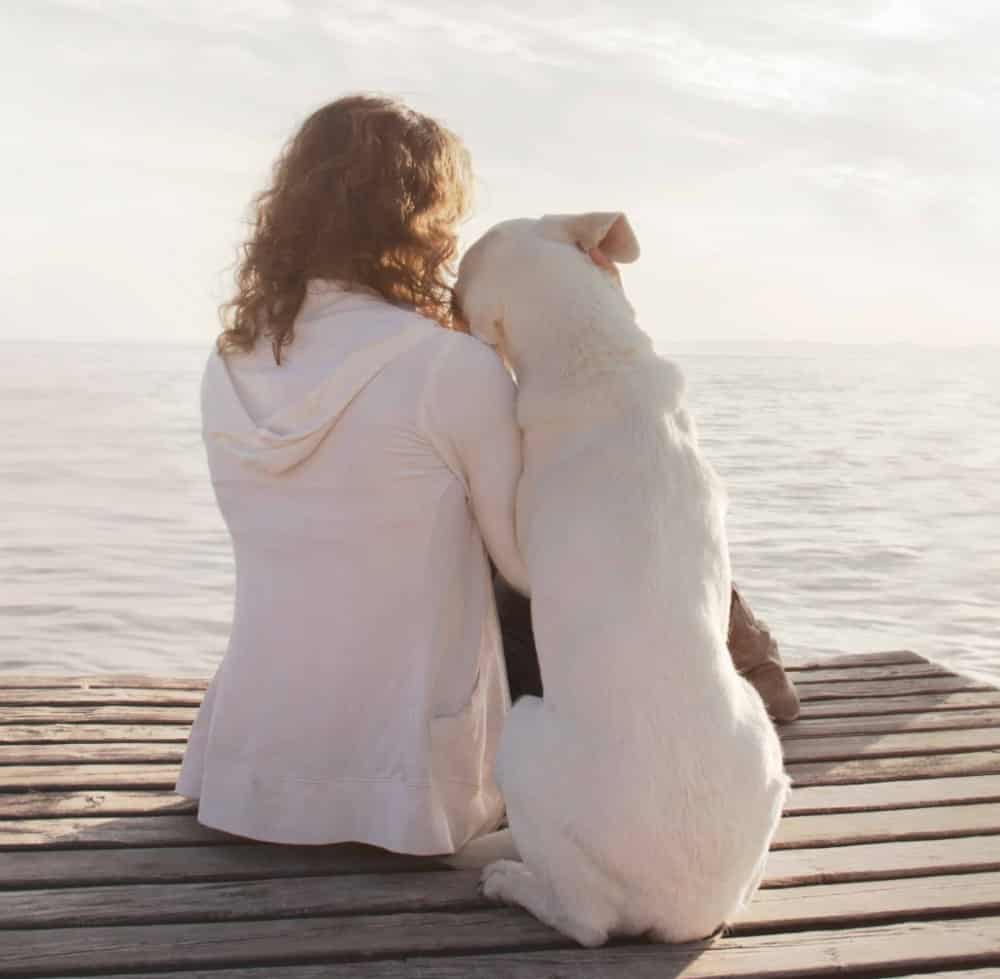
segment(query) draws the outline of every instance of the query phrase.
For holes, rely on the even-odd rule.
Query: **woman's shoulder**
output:
[[[479,374],[494,374],[498,371],[506,375],[506,371],[499,357],[493,348],[469,334],[455,330],[439,327],[437,345],[441,355],[440,359],[453,371],[473,371]]]
[[[494,348],[468,334],[452,330],[442,329],[438,344],[439,353],[435,365],[435,380],[448,386],[463,389],[478,388],[481,395],[492,389],[506,392],[513,389],[513,381]]]
[[[431,429],[448,432],[452,437],[468,441],[467,435],[476,437],[514,423],[516,413],[516,388],[513,380],[494,349],[468,334],[442,329],[441,353],[434,361],[428,385],[425,390],[423,416]]]

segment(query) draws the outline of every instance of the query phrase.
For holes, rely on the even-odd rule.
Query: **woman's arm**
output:
[[[453,337],[434,376],[430,397],[434,427],[447,438],[466,485],[472,510],[489,554],[500,573],[514,587],[526,595],[529,589],[526,569],[517,543],[515,529],[515,501],[522,465],[521,433],[516,420],[516,386],[493,350],[473,338],[458,334]]]

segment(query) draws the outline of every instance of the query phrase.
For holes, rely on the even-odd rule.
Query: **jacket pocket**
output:
[[[468,701],[457,713],[432,716],[430,724],[430,729],[433,776],[435,780],[457,782],[480,786],[485,776],[486,725],[484,700],[485,690],[481,671],[477,671],[476,678]]]

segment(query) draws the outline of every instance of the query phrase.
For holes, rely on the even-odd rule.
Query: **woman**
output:
[[[308,118],[276,164],[272,186],[261,195],[224,330],[206,367],[202,390],[203,429],[213,487],[233,541],[236,570],[235,606],[229,649],[206,694],[187,747],[176,791],[199,801],[198,819],[205,825],[264,841],[318,845],[353,840],[411,854],[448,853],[499,824],[503,806],[490,767],[509,700],[487,555],[516,587],[527,589],[513,530],[515,489],[521,466],[513,382],[492,350],[451,326],[448,277],[456,249],[456,224],[466,209],[470,182],[469,157],[456,137],[437,123],[388,99],[354,95],[328,104]]]

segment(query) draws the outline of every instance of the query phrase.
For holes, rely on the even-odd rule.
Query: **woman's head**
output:
[[[447,281],[457,249],[457,223],[467,209],[472,185],[468,154],[458,138],[443,126],[389,98],[357,95],[336,100],[313,113],[289,142],[274,167],[273,184],[258,196],[250,238],[242,247],[235,297],[224,307],[225,328],[219,339],[219,350],[250,350],[259,335],[269,336],[277,361],[283,346],[292,341],[292,325],[311,278],[332,279],[372,288],[390,302],[412,306],[445,325],[451,325],[451,291]]]

